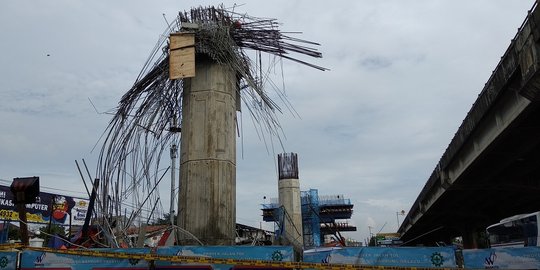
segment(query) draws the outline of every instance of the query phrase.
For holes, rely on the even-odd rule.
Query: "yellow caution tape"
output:
[[[0,244],[0,250],[4,250],[17,249],[22,247],[24,246],[20,243],[15,243],[11,244]]]
[[[297,269],[316,269],[339,270],[354,270],[367,269],[372,270],[376,269],[387,270],[449,270],[458,268],[434,268],[412,267],[380,266],[361,265],[351,264],[331,264],[319,263],[297,262],[268,261],[260,260],[237,259],[223,258],[214,258],[198,256],[166,255],[160,255],[151,253],[143,254],[118,252],[72,249],[58,249],[31,247],[27,247],[24,249],[44,252],[65,254],[81,256],[86,256],[110,258],[123,259],[134,259],[150,261],[165,261],[177,263],[219,264],[224,264],[240,266],[252,266]]]

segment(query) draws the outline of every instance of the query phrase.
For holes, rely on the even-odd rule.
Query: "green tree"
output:
[[[20,240],[21,238],[20,228],[12,225],[10,223],[8,231],[8,238],[11,240]]]
[[[376,237],[374,236],[372,236],[369,241],[368,247],[369,246],[376,246]]]
[[[55,234],[63,238],[66,238],[65,227],[54,224],[49,225],[51,226],[46,226],[42,228],[40,228],[40,233],[38,237],[44,239],[44,243],[48,244],[51,239]]]
[[[170,224],[170,213],[165,213],[162,218],[159,218],[149,225],[165,225]],[[174,224],[177,225],[177,215],[174,215]]]

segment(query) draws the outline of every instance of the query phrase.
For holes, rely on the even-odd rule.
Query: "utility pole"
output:
[[[176,169],[177,148],[177,144],[172,144],[170,149],[171,165],[171,184],[170,205],[170,215],[169,219],[170,219],[171,226],[174,226],[175,218],[174,219],[175,209],[175,185],[176,179],[175,181]]]
[[[405,211],[404,210],[400,210],[402,211],[396,212],[397,225],[397,229],[396,232],[399,231],[400,226],[399,221],[399,215],[405,215]]]
[[[373,238],[372,231],[371,229],[373,228],[372,226],[368,226],[369,232],[369,236],[367,244],[367,246],[370,246],[371,242]]]

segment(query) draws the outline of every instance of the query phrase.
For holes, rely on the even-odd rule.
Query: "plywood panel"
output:
[[[169,54],[169,77],[171,80],[191,77],[195,77],[195,39],[194,34],[190,33],[176,33],[170,35]]]

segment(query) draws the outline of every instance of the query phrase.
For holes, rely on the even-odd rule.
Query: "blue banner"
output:
[[[162,247],[152,250],[148,248],[114,249],[91,249],[98,251],[146,254],[152,251],[159,255],[203,256],[214,258],[224,258],[250,260],[293,261],[293,251],[291,247],[248,246],[176,246],[172,247]],[[150,263],[144,260],[113,258],[82,256],[36,251],[23,251],[21,257],[21,269],[27,270],[34,269],[47,269],[88,270],[129,269],[149,269]],[[232,269],[243,270],[253,269],[253,267],[229,265],[210,265],[194,264],[174,263],[163,261],[156,261],[154,264],[156,270],[176,269],[183,269],[206,270],[217,269],[228,270]],[[5,262],[11,262],[11,258],[7,258]],[[259,270],[263,270],[267,268],[255,267]],[[2,265],[2,259],[0,256],[0,268]],[[7,269],[16,269],[14,268],[4,268]]]
[[[143,260],[109,258],[85,256],[80,256],[65,254],[36,251],[23,251],[21,257],[21,269],[29,270],[32,269],[49,269],[47,268],[74,270],[101,270],[121,268],[124,269],[148,269],[149,265],[147,261]],[[122,252],[144,254],[149,253],[150,249],[146,248],[132,248],[130,249],[92,249],[97,251],[118,252]]]
[[[526,269],[540,269],[540,247],[516,247],[514,248],[479,249],[467,250],[463,250],[464,266],[469,269]]]
[[[397,248],[383,247],[350,247],[345,248],[339,248],[316,250],[312,250],[304,252],[304,262],[321,263],[333,263],[378,266],[418,267],[456,267],[455,255],[453,247],[418,248],[414,247],[401,247]]]
[[[224,258],[248,260],[286,261],[287,262],[293,261],[293,251],[292,247],[284,246],[174,246],[170,247],[161,247],[157,249],[157,255],[199,256],[213,258]],[[198,269],[202,270],[201,268],[209,269],[228,270],[232,268],[237,269],[254,269],[251,267],[228,265],[196,265],[175,263],[159,261],[155,263],[157,269]],[[264,270],[264,268],[257,267],[258,270]]]
[[[0,252],[0,270],[15,270],[17,266],[17,262],[18,254],[17,252]]]

